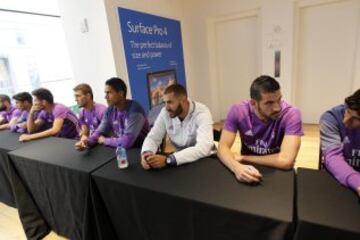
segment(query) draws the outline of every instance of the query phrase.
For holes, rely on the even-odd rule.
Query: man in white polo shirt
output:
[[[168,166],[177,166],[186,163],[192,162],[210,155],[214,153],[213,130],[212,124],[213,124],[211,113],[207,107],[200,103],[192,101],[188,99],[186,89],[177,83],[166,88],[164,95],[165,106],[161,111],[148,135],[145,139],[142,148],[141,155],[141,163],[144,169],[157,168],[162,168]],[[176,150],[173,154],[167,155],[157,152],[162,141],[167,133]]]

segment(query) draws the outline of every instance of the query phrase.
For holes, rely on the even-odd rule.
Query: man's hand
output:
[[[84,135],[81,135],[80,141],[87,141],[88,140],[88,136]]]
[[[104,136],[100,136],[98,139],[98,144],[104,144],[105,142],[105,137]]]
[[[33,104],[30,110],[30,114],[34,114],[33,113],[41,111],[41,108],[38,106],[34,104]]]
[[[357,192],[360,198],[360,185],[357,189]]]
[[[254,167],[251,165],[247,165],[239,163],[235,163],[237,164],[234,167],[234,173],[237,179],[238,180],[242,182],[251,183],[259,183],[261,180],[262,176],[258,170]]]
[[[150,152],[144,152],[141,156],[141,163],[142,167],[146,170],[148,170],[152,167],[147,163],[147,158],[152,155],[154,155],[154,153]]]
[[[155,154],[148,156],[146,159],[147,164],[152,168],[162,168],[166,166],[166,157],[167,156],[158,154]]]
[[[75,149],[79,151],[82,151],[86,149],[87,147],[88,149],[88,139],[86,138],[87,139],[82,139],[79,141],[75,143]]]
[[[21,136],[20,134],[19,141],[23,142],[30,141],[32,140],[31,135],[32,134],[22,134]]]

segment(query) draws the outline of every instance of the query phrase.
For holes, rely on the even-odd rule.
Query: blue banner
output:
[[[164,89],[169,85],[176,82],[186,87],[186,84],[180,21],[122,8],[118,8],[120,22],[129,80],[133,99],[137,100],[146,111],[163,103],[162,97]]]

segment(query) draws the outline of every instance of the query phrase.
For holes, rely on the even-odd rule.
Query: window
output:
[[[31,13],[11,9],[4,9],[0,6],[0,45],[0,92],[11,96],[16,93],[22,91],[31,91],[36,88],[43,87],[48,88],[54,95],[55,101],[68,105],[74,105],[72,89],[74,85],[68,52],[61,20],[60,16],[48,14]],[[34,2],[39,4],[39,1]]]

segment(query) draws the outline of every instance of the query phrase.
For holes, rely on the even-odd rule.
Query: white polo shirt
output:
[[[190,105],[188,114],[182,122],[178,117],[171,118],[165,108],[162,109],[153,126],[144,141],[141,152],[149,151],[155,153],[160,145],[166,133],[167,133],[172,143],[177,150],[173,155],[175,158],[178,165],[195,161],[201,158],[206,157],[214,153],[213,130],[213,122],[211,114],[208,108],[204,105],[200,103],[192,101],[188,99]]]

